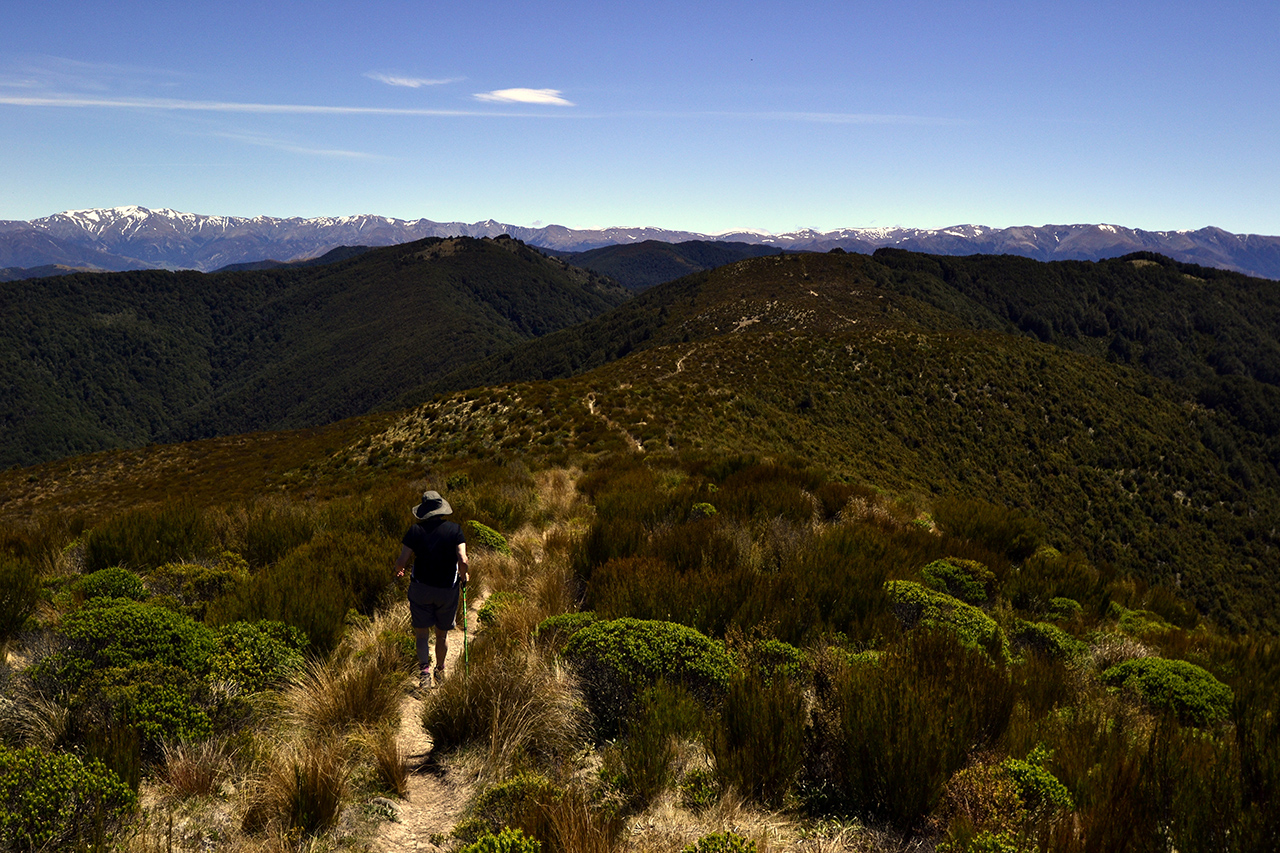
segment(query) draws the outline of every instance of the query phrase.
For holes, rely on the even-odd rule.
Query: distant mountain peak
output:
[[[209,271],[233,264],[251,263],[274,257],[286,260],[315,257],[343,245],[377,246],[408,242],[429,237],[496,237],[504,233],[537,247],[563,252],[578,252],[614,245],[659,241],[673,243],[696,241],[752,243],[794,251],[826,251],[835,248],[864,253],[887,246],[934,254],[1016,254],[1040,260],[1098,260],[1135,251],[1153,251],[1179,260],[1280,279],[1280,237],[1234,234],[1213,226],[1193,231],[1152,232],[1106,223],[995,228],[977,224],[961,224],[938,229],[920,229],[897,226],[843,228],[825,232],[810,228],[779,234],[749,228],[709,234],[642,226],[572,229],[558,225],[523,227],[488,220],[472,223],[405,220],[373,214],[304,218],[214,216],[129,205],[109,208],[70,210],[27,222],[7,223],[0,233],[0,267],[32,268],[54,264],[120,270],[150,267]]]

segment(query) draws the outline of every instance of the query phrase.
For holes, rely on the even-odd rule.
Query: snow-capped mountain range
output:
[[[1136,251],[1154,251],[1181,261],[1234,270],[1266,278],[1280,279],[1280,237],[1235,234],[1213,227],[1192,231],[1146,231],[1105,224],[1025,226],[999,229],[965,224],[944,229],[864,228],[820,232],[809,230],[778,234],[747,230],[710,235],[648,227],[577,230],[555,225],[537,228],[516,226],[492,221],[471,223],[406,220],[370,215],[313,218],[225,217],[131,206],[65,212],[30,221],[0,221],[0,267],[9,270],[56,266],[81,269],[120,270],[152,268],[214,270],[230,265],[266,260],[290,261],[317,257],[339,246],[382,246],[431,237],[509,235],[534,246],[568,252],[653,240],[673,243],[694,240],[726,241],[772,245],[796,251],[825,251],[836,247],[864,253],[886,246],[937,254],[1014,254],[1041,260],[1095,260]]]

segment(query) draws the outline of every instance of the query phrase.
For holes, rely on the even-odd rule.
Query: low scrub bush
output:
[[[316,654],[326,655],[336,647],[343,633],[347,612],[353,609],[366,616],[373,613],[378,604],[391,597],[395,587],[394,573],[386,569],[392,547],[384,541],[361,533],[329,530],[322,533],[275,564],[260,571],[249,581],[209,606],[207,621],[216,625],[239,621],[275,620],[300,629],[307,636],[310,649]]]
[[[1042,548],[1026,559],[1018,569],[1010,572],[1003,585],[1003,593],[1017,610],[1039,617],[1054,612],[1054,603],[1065,598],[1075,602],[1082,614],[1086,611],[1094,618],[1102,615],[1107,596],[1101,574],[1080,553],[1062,554],[1055,550]],[[1072,613],[1078,611],[1068,605],[1061,605],[1069,608]]]
[[[509,778],[482,789],[469,808],[469,817],[458,824],[452,835],[467,843],[474,842],[484,835],[498,833],[506,826],[530,826],[534,822],[539,803],[547,802],[563,792],[546,777],[536,773],[520,772]]]
[[[700,814],[718,801],[720,796],[719,782],[714,772],[705,768],[696,767],[685,773],[678,787],[681,805],[696,814]]]
[[[890,581],[886,586],[896,616],[905,628],[910,629],[918,626],[943,628],[952,631],[961,642],[970,647],[982,650],[996,663],[1004,663],[1008,658],[1007,640],[996,622],[982,611],[951,596],[910,581]]]
[[[1070,660],[1084,654],[1088,649],[1087,644],[1076,639],[1057,626],[1046,622],[1033,622],[1017,621],[1010,634],[1010,644],[1015,649],[1025,649],[1049,658],[1059,660]]]
[[[703,836],[696,841],[683,848],[680,853],[756,853],[757,848],[755,842],[732,831],[720,833],[713,833]]]
[[[1013,780],[1022,801],[1032,814],[1059,811],[1070,811],[1075,806],[1067,787],[1045,767],[1052,754],[1042,745],[1038,745],[1025,759],[1006,758],[999,767]]]
[[[141,601],[148,596],[141,577],[119,566],[101,569],[84,576],[80,582],[80,589],[85,599],[102,598],[117,598]]]
[[[996,576],[983,564],[975,560],[967,560],[956,558],[933,561],[919,571],[927,586],[952,596],[971,605],[981,605],[987,602],[993,592]]]
[[[114,566],[121,566],[144,572],[168,562],[177,562],[204,555],[212,545],[212,533],[201,511],[190,502],[176,502],[153,508],[137,508],[113,517],[91,529],[85,537],[84,565],[89,572]]]
[[[703,712],[696,699],[683,689],[660,682],[640,696],[625,728],[625,739],[618,754],[620,765],[620,783],[632,808],[643,809],[672,782],[672,765],[676,757],[676,738],[696,735],[702,728]]]
[[[212,735],[212,723],[208,714],[197,702],[201,681],[179,667],[150,663],[137,663],[127,667],[107,669],[92,679],[111,711],[112,724],[121,723],[136,728],[145,754],[154,757],[160,753],[162,744],[206,739]]]
[[[555,615],[543,620],[535,629],[535,639],[540,643],[546,644],[556,649],[561,649],[574,634],[597,621],[597,617],[595,611],[582,611]]]
[[[597,722],[598,735],[606,738],[616,734],[633,701],[646,688],[662,680],[685,687],[707,706],[714,705],[723,695],[736,669],[722,644],[690,628],[674,623],[623,618],[597,622],[577,632],[565,646],[565,656],[579,674],[588,704]]]
[[[256,622],[234,622],[218,629],[216,635],[216,649],[210,661],[210,678],[231,682],[243,693],[255,693],[281,686],[300,672],[305,661],[304,655],[307,645],[307,638],[300,630],[276,621],[263,620]]]
[[[204,619],[209,603],[232,592],[236,587],[248,581],[248,564],[236,554],[224,551],[215,565],[192,563],[166,563],[149,574],[146,580],[146,585],[151,594],[153,602],[184,613],[196,619]]]
[[[239,550],[250,565],[260,568],[274,564],[297,548],[310,541],[317,531],[317,514],[312,508],[280,501],[257,501],[247,508],[240,537]]]
[[[464,523],[464,529],[467,535],[468,543],[507,556],[512,556],[512,552],[506,538],[495,530],[475,520],[469,520]]]
[[[71,755],[51,753],[35,748],[16,750],[0,747],[0,846],[7,850],[24,851],[62,850],[89,847],[102,848],[138,805],[135,793],[112,773],[96,762],[85,763]]]
[[[524,601],[525,596],[517,592],[505,591],[497,591],[488,596],[478,613],[478,618],[481,624],[487,627],[496,626],[501,619],[504,611]]]
[[[1071,622],[1083,616],[1083,608],[1080,603],[1073,599],[1062,597],[1054,597],[1049,600],[1049,608],[1046,614],[1048,619],[1060,622]]]
[[[1226,719],[1230,711],[1233,699],[1232,690],[1202,668],[1187,661],[1148,657],[1124,662],[1104,671],[1101,676],[1103,683],[1113,687],[1122,687],[1133,691],[1155,710],[1174,714],[1184,724],[1201,727],[1212,725]]]
[[[164,608],[126,599],[93,599],[79,609],[63,617],[59,629],[71,642],[71,650],[41,663],[60,665],[60,679],[75,684],[91,670],[128,667],[142,662],[177,667],[198,675],[207,673],[215,642],[213,631],[189,617]]]
[[[510,827],[506,827],[496,834],[486,833],[472,843],[466,845],[459,849],[458,853],[540,853],[542,843],[526,836],[521,830]]]

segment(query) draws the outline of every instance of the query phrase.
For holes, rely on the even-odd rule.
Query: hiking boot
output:
[[[445,679],[445,670],[442,668],[438,668],[434,670],[434,682],[437,687],[441,686]]]
[[[418,682],[418,691],[425,691],[432,688],[432,678],[430,669],[425,668],[420,671]]]

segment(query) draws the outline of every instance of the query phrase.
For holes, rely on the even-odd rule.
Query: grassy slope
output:
[[[450,370],[525,339],[587,320],[621,301],[624,292],[594,276],[545,257],[511,240],[483,241],[433,240],[373,251],[346,261],[313,268],[218,274],[147,272],[72,276],[7,284],[0,291],[0,364],[8,381],[0,391],[0,465],[26,463],[105,448],[324,423],[368,411],[438,370]]]

